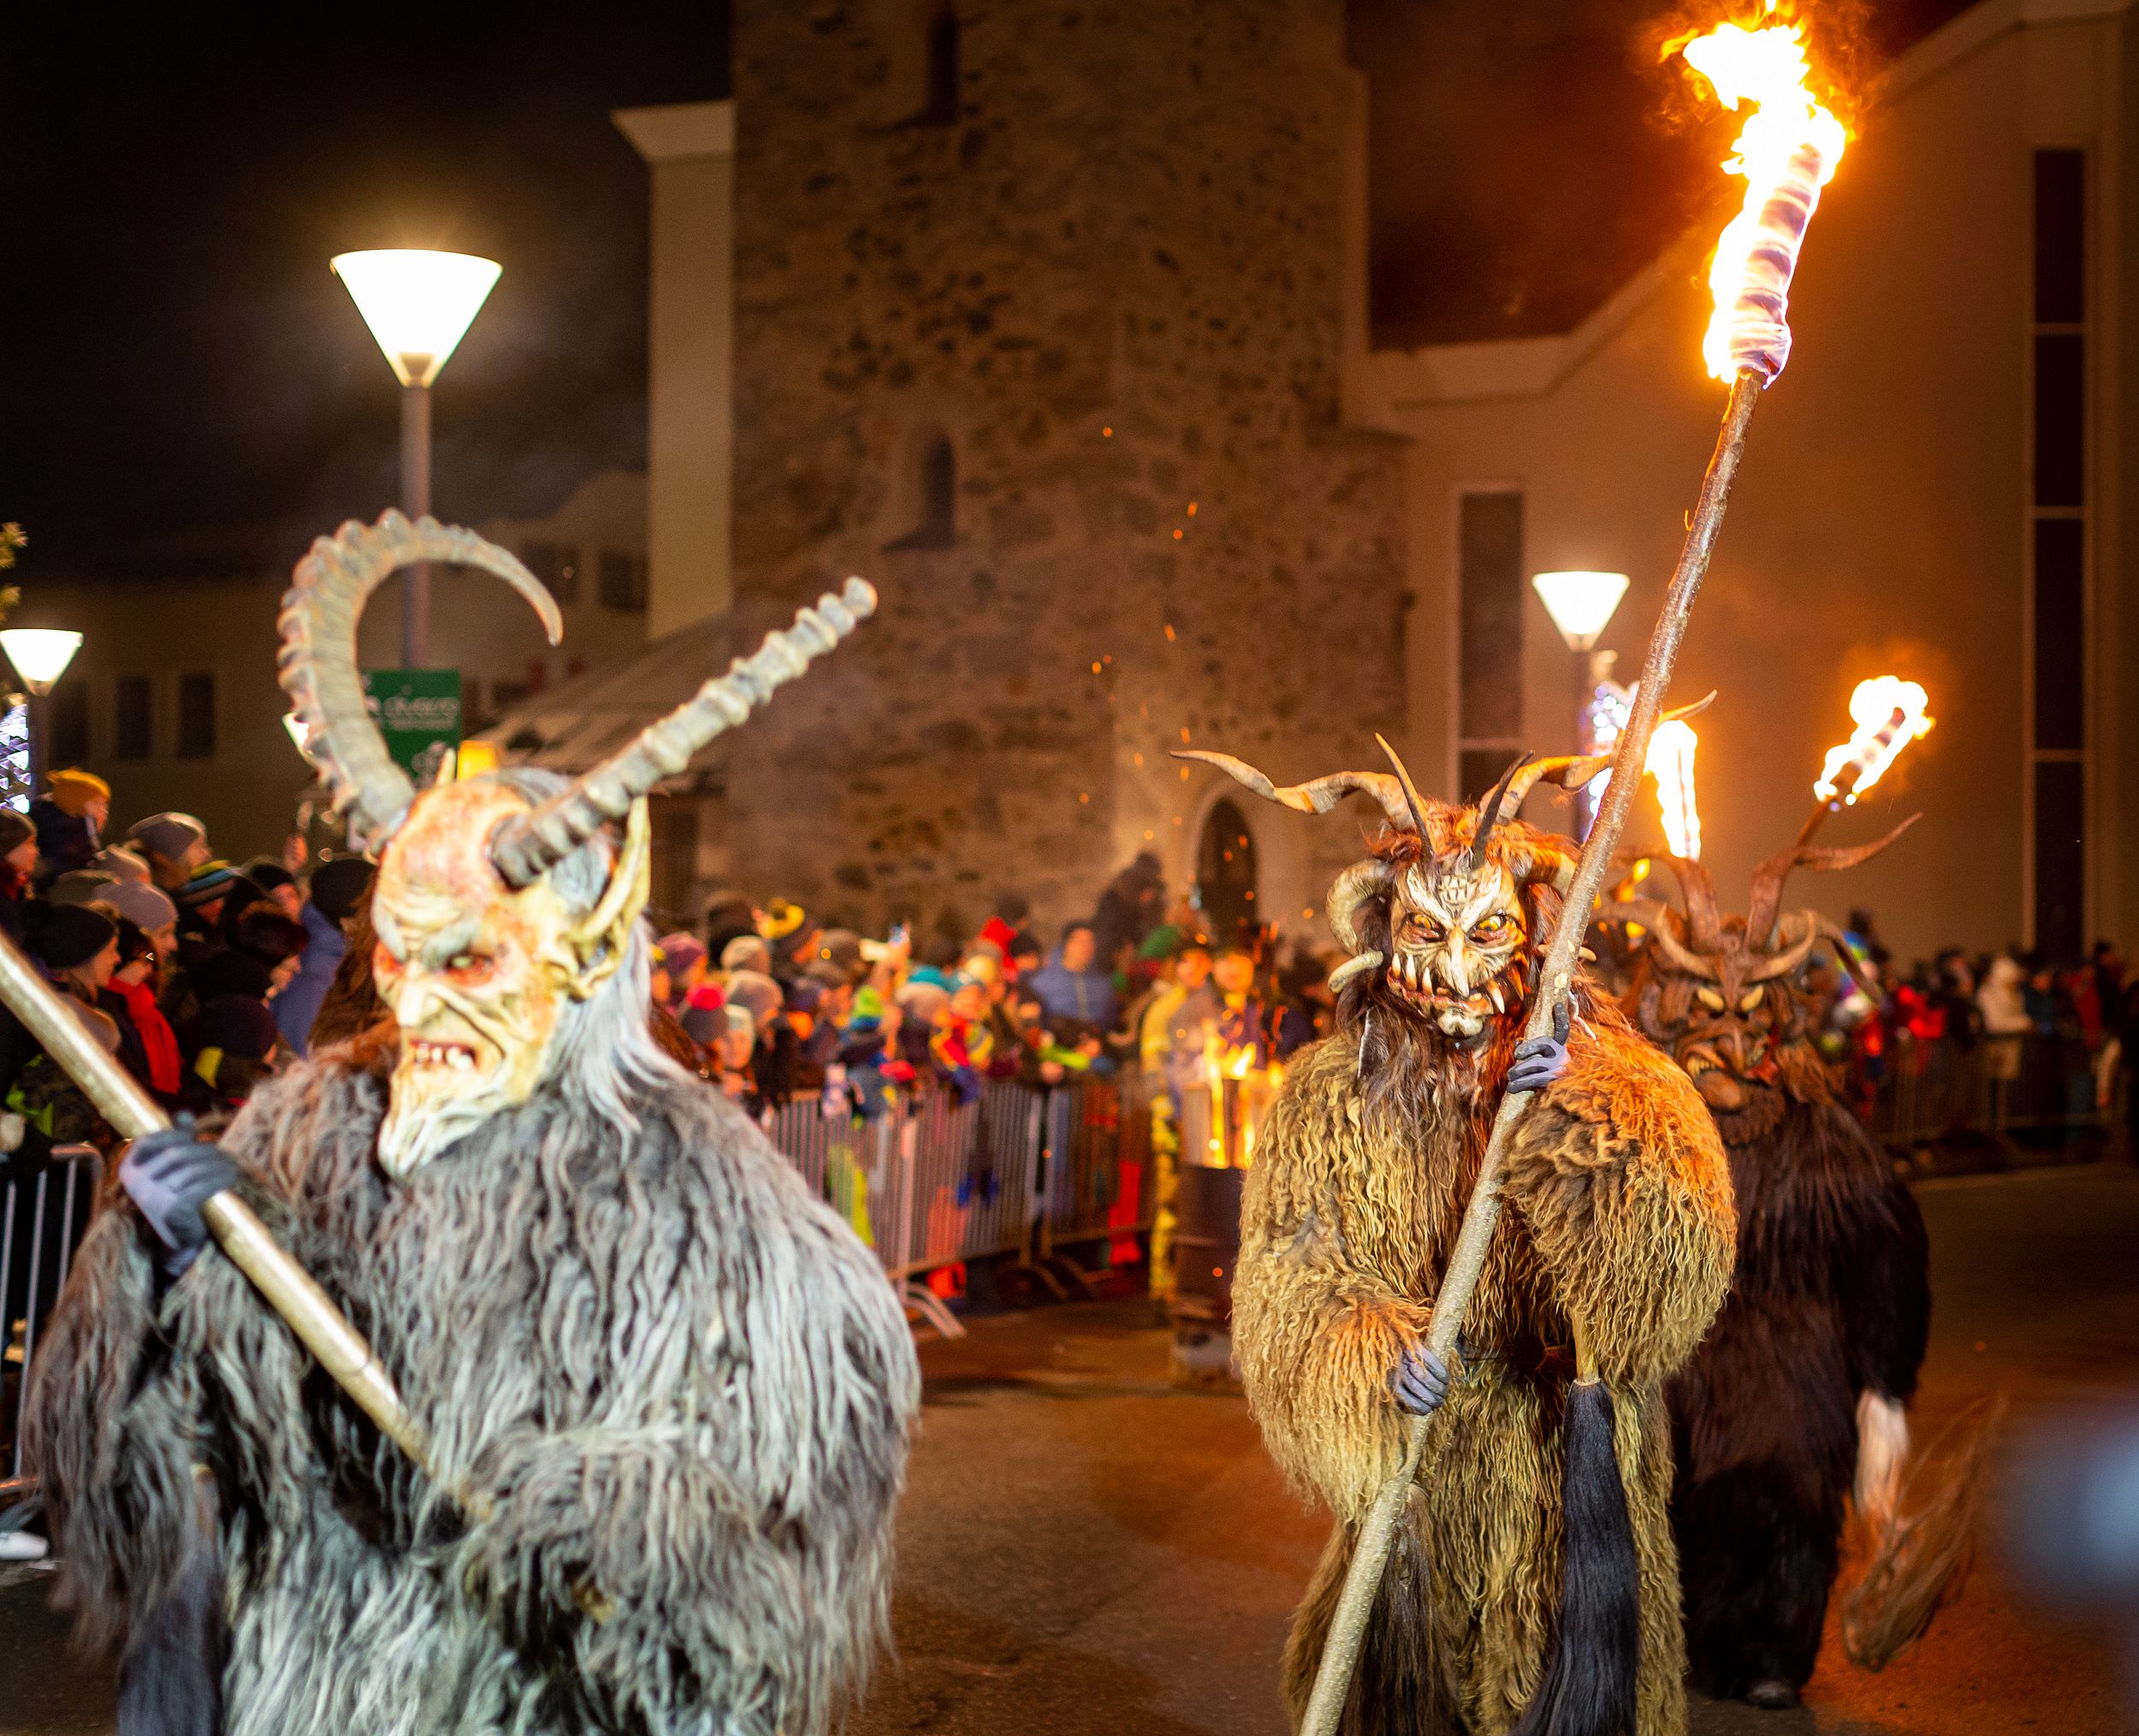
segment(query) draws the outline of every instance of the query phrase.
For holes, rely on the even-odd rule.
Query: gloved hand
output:
[[[171,1128],[153,1132],[133,1141],[120,1165],[117,1178],[165,1249],[162,1265],[167,1277],[175,1279],[189,1267],[209,1235],[200,1209],[208,1199],[236,1183],[240,1171],[216,1146],[198,1139],[193,1117],[181,1112]]]
[[[1567,1064],[1567,1045],[1570,1030],[1570,1004],[1563,999],[1555,1010],[1553,1036],[1532,1039],[1516,1047],[1506,1085],[1509,1091],[1534,1092],[1542,1090],[1559,1077]]]
[[[1406,1348],[1390,1373],[1390,1388],[1400,1408],[1413,1416],[1426,1416],[1439,1407],[1446,1397],[1449,1376],[1446,1364],[1422,1342]]]

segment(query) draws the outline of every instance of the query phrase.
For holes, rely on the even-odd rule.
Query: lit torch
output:
[[[1650,743],[1645,767],[1655,778],[1662,826],[1669,849],[1675,857],[1698,861],[1701,851],[1701,832],[1695,785],[1696,732],[1681,720],[1668,719],[1657,726]]]
[[[1637,792],[1681,639],[1713,551],[1759,393],[1779,376],[1788,357],[1787,293],[1807,223],[1844,151],[1846,130],[1810,95],[1799,26],[1779,23],[1755,31],[1727,24],[1676,45],[1728,108],[1756,105],[1727,167],[1748,181],[1743,210],[1722,235],[1710,276],[1715,310],[1703,350],[1712,375],[1731,384],[1722,425],[1615,751],[1614,773],[1542,963],[1523,1031],[1526,1040],[1547,1036],[1572,988],[1578,951]],[[1432,1417],[1412,1423],[1404,1459],[1361,1520],[1342,1590],[1334,1608],[1299,1736],[1332,1736],[1342,1714],[1370,1612],[1378,1597],[1389,1552],[1425,1454]],[[1427,1344],[1446,1363],[1450,1358],[1498,1222],[1508,1141],[1532,1100],[1529,1093],[1508,1092],[1502,1099],[1472,1196],[1436,1294]],[[1585,1353],[1577,1333],[1578,1370]]]
[[[1908,743],[1929,733],[1935,720],[1928,714],[1928,694],[1919,684],[1886,675],[1861,681],[1852,693],[1849,707],[1855,728],[1850,740],[1828,750],[1815,791],[1816,805],[1798,837],[1799,847],[1808,844],[1828,815],[1853,803],[1883,775]]]

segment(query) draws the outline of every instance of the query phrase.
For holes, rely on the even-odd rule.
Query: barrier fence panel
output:
[[[5,1448],[9,1477],[23,1473],[23,1430],[33,1365],[39,1334],[65,1281],[102,1180],[102,1158],[92,1147],[74,1146],[55,1148],[52,1164],[32,1181],[0,1186],[0,1346],[5,1348],[0,1369],[0,1447]]]
[[[1049,1247],[1112,1238],[1138,1227],[1141,1168],[1127,1161],[1123,1091],[1110,1079],[1087,1077],[1051,1092],[1046,1119],[1047,1196],[1045,1218]]]
[[[1857,1089],[1856,1099],[1876,1138],[1898,1146],[1928,1144],[1958,1135],[2072,1137],[2104,1126],[2110,1116],[2098,1102],[2093,1057],[2081,1041],[2031,1035],[1986,1038],[1964,1046],[1946,1039],[1919,1042],[1902,1033],[1883,1059],[1877,1081]]]

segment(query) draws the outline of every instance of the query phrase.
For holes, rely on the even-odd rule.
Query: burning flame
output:
[[[1807,90],[1809,67],[1798,24],[1774,23],[1756,30],[1728,23],[1674,45],[1707,80],[1722,104],[1734,110],[1748,101],[1755,105],[1723,166],[1748,181],[1743,207],[1721,236],[1709,277],[1715,310],[1704,337],[1703,356],[1712,377],[1726,381],[1747,370],[1772,382],[1787,359],[1789,336],[1786,318],[1788,287],[1806,227],[1823,186],[1832,178],[1847,142],[1846,128]]]
[[[1254,1046],[1222,1046],[1215,1032],[1208,1032],[1204,1046],[1205,1073],[1210,1102],[1211,1126],[1207,1164],[1216,1167],[1249,1167],[1252,1164],[1260,1123],[1284,1077],[1284,1067],[1274,1060],[1259,1069]]]
[[[1935,721],[1928,714],[1928,694],[1919,684],[1886,675],[1860,682],[1851,696],[1850,711],[1857,727],[1849,741],[1829,750],[1814,792],[1820,801],[1853,804],[1863,792],[1875,785],[1909,742],[1929,733]]]
[[[1700,857],[1701,832],[1696,793],[1694,768],[1698,742],[1696,732],[1682,720],[1670,719],[1658,724],[1651,737],[1644,768],[1655,777],[1663,830],[1672,854],[1689,861]]]

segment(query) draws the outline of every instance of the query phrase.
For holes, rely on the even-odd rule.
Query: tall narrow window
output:
[[[600,601],[607,608],[625,612],[642,612],[647,607],[646,562],[626,552],[605,549],[600,552],[598,565],[598,587]]]
[[[930,17],[926,27],[925,54],[925,98],[923,106],[915,118],[917,125],[952,126],[958,119],[960,102],[960,25],[955,9],[943,4]]]
[[[144,673],[117,676],[115,684],[114,758],[120,760],[144,760],[153,753],[152,690],[151,678]]]
[[[2035,947],[2056,959],[2077,959],[2086,942],[2089,606],[2092,515],[2088,471],[2088,377],[2090,363],[2085,152],[2074,149],[2044,149],[2034,153],[2034,303],[2029,345],[2031,483],[2029,509],[2029,626],[2031,702],[2028,714],[2032,935]]]
[[[1523,496],[1520,491],[1467,492],[1461,497],[1459,525],[1458,754],[1459,798],[1472,800],[1487,793],[1522,747],[1523,552]]]
[[[87,684],[79,678],[72,682],[62,682],[49,699],[49,732],[44,764],[54,769],[80,766],[92,756]]]
[[[920,448],[914,491],[919,522],[915,529],[886,544],[887,550],[949,548],[955,544],[956,455],[949,438],[935,435]]]
[[[213,757],[216,750],[216,679],[213,672],[187,672],[180,676],[177,755],[182,758],[198,759]]]

